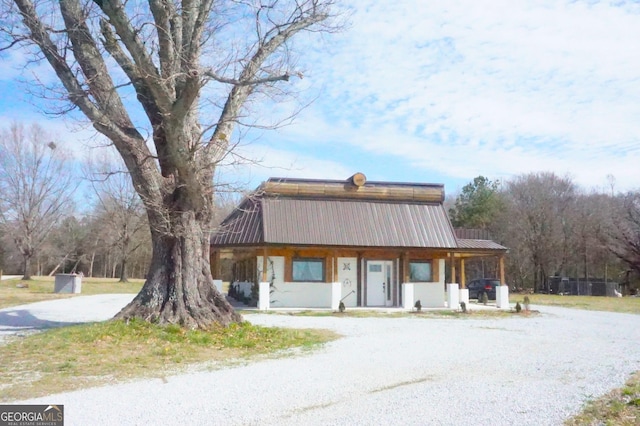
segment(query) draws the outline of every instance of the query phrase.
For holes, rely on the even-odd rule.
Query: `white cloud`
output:
[[[48,119],[37,113],[29,113],[22,110],[7,112],[0,116],[0,128],[7,129],[15,122],[29,127],[33,122],[43,127],[52,141],[62,148],[76,159],[81,161],[85,158],[86,154],[97,147],[105,146],[109,143],[104,137],[97,135],[97,132],[87,123],[76,122],[69,118]]]
[[[391,3],[373,0],[351,0],[352,22],[348,30],[319,39],[317,33],[299,40],[301,70],[305,71],[305,80],[292,79],[290,88],[311,88],[300,101],[319,95],[317,101],[300,115],[293,125],[263,135],[250,148],[252,158],[264,158],[264,167],[226,168],[225,176],[235,173],[252,183],[270,176],[309,177],[344,179],[356,171],[365,171],[372,181],[387,178],[374,174],[385,167],[397,170],[398,180],[423,180],[426,172],[468,181],[479,174],[499,179],[531,171],[553,171],[561,175],[568,173],[583,187],[602,186],[607,174],[615,175],[619,189],[639,187],[637,166],[640,162],[640,8],[639,2],[493,0],[487,3],[474,0],[397,0]],[[50,120],[52,130],[75,146],[83,147],[92,129],[73,135],[62,123]],[[294,102],[267,107],[259,122],[271,124],[295,110]],[[16,77],[16,65],[24,59],[12,53],[0,67],[0,81]],[[5,110],[3,120],[23,115]]]
[[[318,159],[311,152],[305,155],[288,150],[279,149],[257,144],[236,148],[236,154],[244,160],[252,160],[239,165],[224,165],[220,170],[222,174],[221,181],[225,183],[230,182],[242,186],[248,186],[252,182],[260,182],[272,177],[323,179],[346,179],[355,172],[347,169],[343,164],[335,161]]]
[[[298,118],[299,125],[284,130],[292,139],[300,138],[345,141],[372,152],[394,156],[401,169],[403,163],[430,168],[446,174],[469,179],[480,173],[491,176],[508,176],[530,171],[550,170],[560,174],[569,173],[583,186],[601,185],[608,173],[614,174],[622,187],[638,186],[635,169],[640,159],[640,56],[640,13],[636,3],[613,5],[609,2],[556,2],[494,1],[490,3],[471,1],[426,2],[403,0],[392,3],[363,0],[355,2],[352,28],[339,36],[325,51],[313,49],[309,52],[314,64],[310,75],[319,87],[326,87],[315,106]]]

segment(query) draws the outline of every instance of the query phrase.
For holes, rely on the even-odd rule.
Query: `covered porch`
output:
[[[460,300],[469,303],[466,275],[465,260],[483,258],[494,264],[499,273],[500,282],[504,285],[504,247],[467,250],[383,249],[343,248],[265,247],[234,250],[216,250],[212,252],[212,272],[214,277],[227,279],[236,290],[251,298],[263,309],[280,308],[320,308],[337,310],[341,302],[347,308],[364,307],[413,309],[418,300],[423,308],[446,308],[458,309]],[[227,262],[227,276],[223,278],[222,265]]]

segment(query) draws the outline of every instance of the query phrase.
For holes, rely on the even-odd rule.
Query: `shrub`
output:
[[[460,302],[460,305],[462,313],[467,313],[466,303],[464,302]]]
[[[487,305],[488,301],[488,294],[485,292],[483,293],[482,294],[481,300],[484,305]]]
[[[528,312],[530,309],[530,301],[529,297],[525,295],[523,302],[525,310],[526,311]]]
[[[415,303],[414,307],[415,307],[417,311],[421,311],[422,305],[421,306],[421,301],[419,300],[418,299]]]
[[[517,302],[515,306],[515,309],[517,313],[520,313],[522,308],[519,302]]]

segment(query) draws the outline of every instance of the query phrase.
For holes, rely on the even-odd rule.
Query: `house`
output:
[[[450,306],[457,308],[460,300],[468,302],[468,291],[465,298],[465,277],[464,260],[470,257],[491,256],[499,263],[500,279],[504,285],[504,258],[507,248],[489,240],[457,238],[443,205],[445,188],[440,184],[379,182],[369,182],[362,173],[357,173],[346,180],[326,180],[271,178],[246,197],[222,223],[211,239],[212,271],[214,278],[220,278],[220,266],[224,259],[233,263],[233,281],[235,286],[246,293],[262,282],[261,306],[335,308],[341,300],[346,307],[399,307],[412,308],[418,299],[423,307],[444,307],[446,296]],[[445,293],[445,269],[449,277],[449,291]]]

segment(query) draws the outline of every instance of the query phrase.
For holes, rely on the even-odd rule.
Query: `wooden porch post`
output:
[[[267,282],[268,273],[267,272],[268,266],[267,253],[267,249],[265,246],[263,249],[263,260],[262,273],[262,277],[261,282]]]
[[[506,285],[505,279],[504,262],[504,256],[500,256],[499,259],[499,272],[500,284],[502,285]]]
[[[220,254],[218,250],[212,250],[210,253],[210,268],[212,276],[213,279],[217,279],[220,278]]]
[[[462,289],[466,288],[466,281],[465,266],[465,262],[464,258],[461,258],[460,261],[460,287]]]
[[[402,268],[401,282],[400,284],[404,283],[408,283],[410,280],[410,274],[408,260],[408,255],[406,252],[402,252],[404,253],[401,253],[401,270]]]
[[[451,253],[450,254],[450,266],[451,272],[450,283],[456,283],[456,271],[455,256],[453,252]]]
[[[333,255],[332,280],[331,282],[337,282],[338,278],[338,271],[339,265],[338,258],[335,251],[331,254]]]

